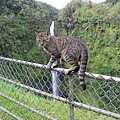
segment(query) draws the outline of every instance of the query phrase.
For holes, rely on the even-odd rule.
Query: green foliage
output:
[[[113,5],[119,2],[120,2],[120,0],[106,0],[105,4],[106,3],[112,3]]]
[[[77,0],[73,0],[72,2],[68,4],[65,8],[59,11],[58,18],[60,22],[59,26],[61,27],[60,30],[64,31],[59,35],[71,35],[85,42],[88,48],[89,54],[88,71],[97,73],[101,74],[105,74],[119,77],[119,69],[118,65],[119,61],[119,55],[120,23],[120,1],[111,6],[109,2],[106,4],[99,4],[95,5],[90,3],[87,4]],[[44,29],[50,25],[50,20],[56,19],[57,17],[58,10],[45,3],[40,2],[32,0],[21,0],[23,1],[17,0],[2,0],[0,6],[1,4],[0,10],[1,8],[0,17],[0,55],[6,57],[14,58],[18,59],[27,60],[33,62],[43,63],[47,63],[48,57],[44,51],[40,48],[39,50],[36,45],[35,37],[33,33],[34,30],[41,31],[46,30]],[[41,59],[37,56],[42,56]],[[61,29],[64,28],[64,30]],[[59,31],[59,27],[58,30]]]
[[[50,22],[47,21],[50,20],[48,21],[55,19],[58,12],[58,10],[51,6],[47,4],[39,2],[37,2],[33,0],[5,0],[1,1],[1,8],[0,8],[3,12],[0,11],[0,32],[1,30],[0,37],[0,54],[1,56],[13,58],[25,60],[42,63],[44,61],[45,64],[45,60],[40,59],[42,60],[41,61],[36,58],[38,56],[44,56],[44,53],[42,49],[40,52],[39,50],[37,51],[38,48],[36,47],[35,49],[36,44],[35,37],[33,33],[34,29],[35,30],[43,31],[45,28],[49,27]],[[34,60],[32,55],[36,55],[35,54],[38,55],[34,57]],[[32,53],[34,53],[30,55],[30,52]],[[33,52],[37,52],[38,53],[35,53]],[[45,57],[42,58],[45,59]]]
[[[20,88],[2,81],[1,79],[0,82],[0,91],[4,94],[29,106],[41,112],[46,114],[47,111],[47,115],[51,116],[51,115],[60,120],[69,120],[70,114],[69,109],[69,105],[67,104],[63,104],[63,103],[59,101],[55,101],[51,99],[47,98],[46,99],[40,96],[36,95],[32,92],[26,90],[22,88]],[[8,110],[12,113],[18,116],[23,119],[28,120],[34,120],[32,119],[39,120],[44,118],[39,115],[38,115],[35,113],[31,112],[31,111],[24,108],[2,97],[0,97],[0,102],[2,107]],[[100,119],[98,120],[102,120],[107,116],[97,114],[91,111],[85,110],[81,108],[76,108],[75,106],[74,110],[75,116],[74,114],[75,119],[84,120],[82,119],[91,120],[89,119],[95,120]],[[4,120],[8,120],[8,119],[12,120],[14,119],[2,111],[0,115],[0,119],[1,118]],[[110,120],[115,120],[115,119],[111,117],[106,117]],[[80,119],[80,116],[84,116],[82,117]],[[45,117],[44,120],[47,120]]]

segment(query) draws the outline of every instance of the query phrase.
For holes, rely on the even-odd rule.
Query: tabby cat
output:
[[[83,90],[86,90],[86,85],[84,80],[86,68],[88,58],[88,54],[87,49],[84,43],[83,43],[79,40],[76,39],[72,37],[64,36],[60,36],[56,37],[54,36],[50,36],[49,30],[48,28],[45,32],[37,33],[39,32],[34,32],[35,36],[36,34],[36,39],[39,44],[39,45],[43,47],[45,51],[51,55],[51,57],[47,65],[47,68],[50,69],[53,63],[56,61],[56,64],[52,67],[57,67],[59,63],[59,61],[61,57],[62,56],[65,61],[69,64],[72,66],[66,71],[65,70],[65,74],[69,74],[72,71],[78,71],[79,78],[80,82],[80,84],[83,88]]]

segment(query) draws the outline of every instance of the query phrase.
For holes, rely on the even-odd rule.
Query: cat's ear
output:
[[[50,30],[48,29],[46,29],[45,34],[45,36],[48,36],[50,34]]]
[[[37,37],[39,34],[39,33],[35,31],[34,32],[34,33]]]

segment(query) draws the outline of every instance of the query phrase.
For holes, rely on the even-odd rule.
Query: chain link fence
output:
[[[71,75],[64,75],[65,69],[59,68],[52,69],[53,72],[57,72],[57,77],[58,75],[56,86],[52,80],[52,76],[51,71],[46,69],[46,65],[43,65],[24,61],[12,59],[8,58],[0,57],[0,120],[15,120],[13,119],[21,120],[113,120],[120,119],[120,78],[113,77],[95,74],[90,73],[86,73],[85,79],[87,86],[87,90],[83,91],[79,83],[78,79],[78,75],[72,72]],[[53,94],[55,92],[60,94]],[[53,93],[53,89],[55,90]]]

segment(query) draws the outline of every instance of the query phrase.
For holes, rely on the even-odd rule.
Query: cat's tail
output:
[[[80,83],[80,84],[83,88],[83,90],[86,90],[86,84],[84,80],[86,68],[87,64],[88,56],[87,48],[84,48],[81,55],[80,64],[80,68],[78,72]]]

